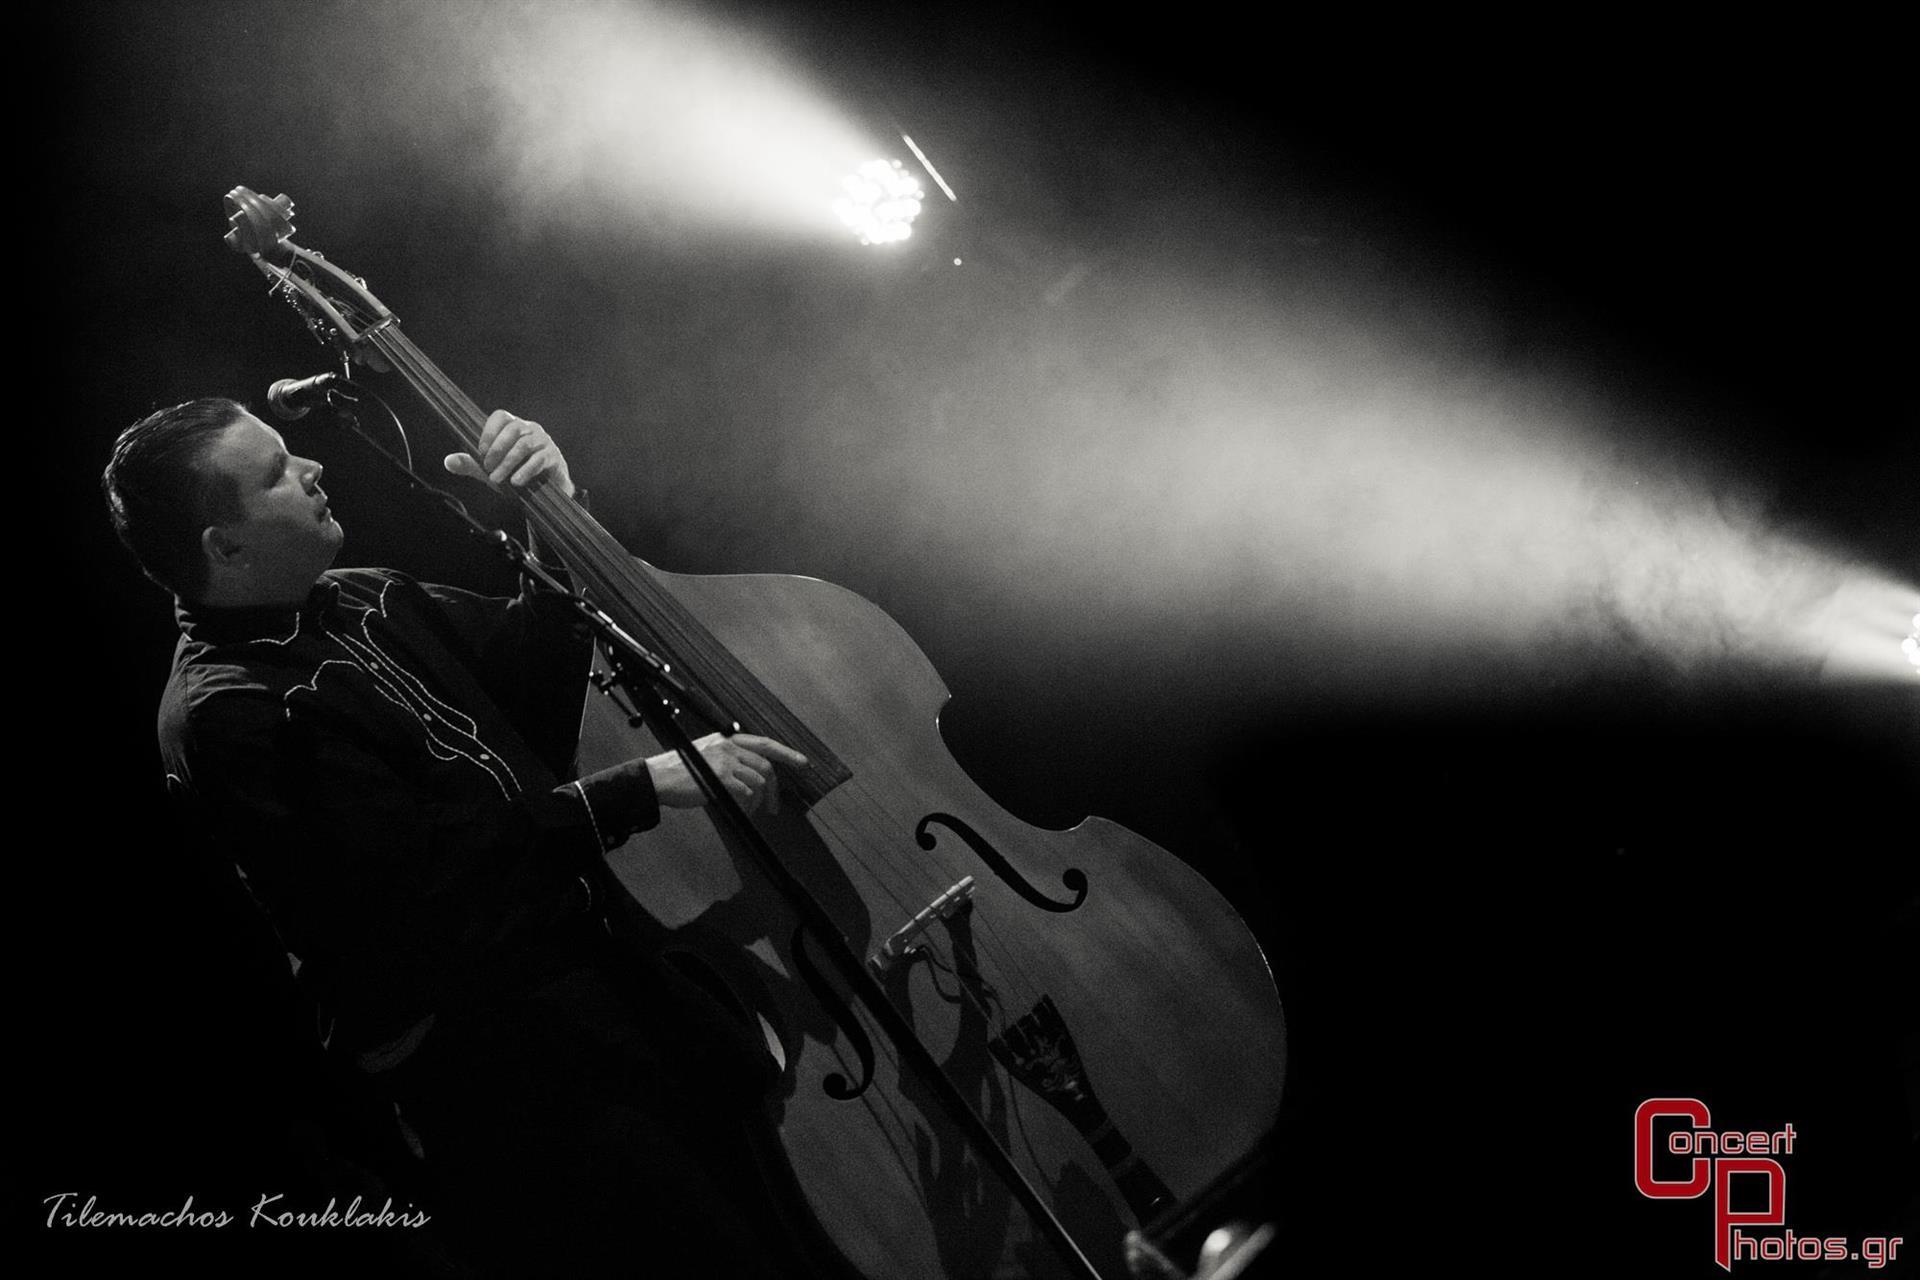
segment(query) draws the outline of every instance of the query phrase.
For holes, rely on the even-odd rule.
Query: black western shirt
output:
[[[643,763],[633,762],[570,782],[590,646],[565,601],[530,589],[511,602],[415,581],[393,571],[360,569],[325,573],[299,610],[177,607],[182,634],[159,714],[159,738],[170,787],[217,849],[241,868],[348,1049],[373,1066],[405,1054],[434,1013],[483,1007],[491,995],[525,977],[568,931],[582,928],[582,865],[658,819],[657,800]]]

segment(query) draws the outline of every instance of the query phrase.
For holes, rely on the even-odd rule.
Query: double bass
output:
[[[996,804],[949,755],[937,724],[948,693],[931,664],[898,625],[872,602],[820,580],[784,575],[691,576],[662,571],[634,556],[579,506],[547,487],[519,496],[530,524],[565,564],[605,636],[594,683],[623,697],[589,698],[579,746],[583,771],[685,742],[681,718],[773,737],[801,751],[808,764],[782,773],[780,808],[750,817],[727,805],[665,812],[660,826],[608,855],[613,874],[672,949],[691,960],[761,1032],[781,1071],[770,1105],[786,1165],[810,1215],[847,1263],[870,1280],[1127,1275],[1122,1239],[1199,1193],[1260,1141],[1277,1114],[1285,1065],[1285,1024],[1269,967],[1250,931],[1223,896],[1174,855],[1113,822],[1090,817],[1066,832],[1034,828]],[[344,361],[401,377],[470,452],[487,416],[416,347],[363,281],[293,241],[292,201],[237,187],[228,194],[228,245],[249,258]],[[642,654],[684,698],[675,714],[639,728],[632,654]]]

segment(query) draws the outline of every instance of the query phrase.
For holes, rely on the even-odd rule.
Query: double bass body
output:
[[[1002,810],[971,781],[941,743],[936,720],[948,694],[926,659],[884,612],[849,592],[803,577],[682,577],[646,567],[573,501],[548,488],[521,497],[528,518],[610,623],[670,660],[685,682],[741,725],[802,750],[809,764],[784,776],[792,797],[782,813],[753,819],[771,850],[859,954],[872,956],[890,1002],[1101,1275],[1120,1280],[1124,1231],[1199,1191],[1262,1138],[1277,1110],[1284,1067],[1285,1030],[1271,976],[1250,931],[1214,889],[1172,855],[1116,825],[1090,818],[1069,832],[1039,831]],[[843,1255],[870,1280],[963,1280],[1070,1273],[1055,1238],[1043,1234],[941,1105],[926,1074],[909,1069],[825,973],[820,944],[756,861],[736,855],[701,811],[670,811],[659,828],[612,855],[613,871],[653,917],[704,957],[776,1039],[785,1065],[779,1122],[786,1157],[814,1216]],[[238,187],[227,193],[227,245],[253,262],[321,339],[358,364],[401,375],[466,450],[476,451],[487,415],[417,347],[363,280],[291,240],[293,201]],[[590,698],[580,756],[588,769],[640,753],[622,710]]]
[[[947,752],[936,723],[948,692],[922,653],[890,617],[857,595],[813,579],[779,576],[697,577],[662,573],[637,563],[839,757],[845,775],[817,798],[755,821],[860,954],[878,958],[890,937],[899,956],[878,961],[887,993],[1103,1276],[1122,1277],[1124,1232],[1199,1190],[1260,1140],[1277,1111],[1284,1068],[1284,1024],[1269,970],[1248,928],[1215,889],[1173,855],[1121,827],[1093,817],[1064,833],[1035,828],[995,805]],[[1057,1253],[878,1032],[844,1029],[818,990],[820,968],[790,911],[753,865],[739,865],[700,811],[669,811],[661,825],[612,855],[613,870],[640,904],[673,932],[729,942],[732,987],[777,1039],[786,1068],[779,1126],[787,1157],[813,1213],[851,1263],[873,1280],[1066,1274]],[[625,713],[607,699],[591,698],[581,741],[583,768],[631,757],[637,749]]]

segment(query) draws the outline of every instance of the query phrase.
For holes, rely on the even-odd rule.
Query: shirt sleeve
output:
[[[559,790],[573,792],[587,812],[589,821],[603,852],[620,847],[633,833],[650,829],[659,822],[659,806],[657,793],[644,760],[635,759],[582,777]]]

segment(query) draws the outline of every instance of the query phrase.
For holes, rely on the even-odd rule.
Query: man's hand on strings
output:
[[[448,454],[443,463],[448,473],[498,487],[505,485],[524,490],[551,482],[563,495],[571,498],[575,492],[563,453],[543,427],[501,409],[490,414],[481,435],[475,456],[464,453]]]
[[[694,742],[709,767],[746,811],[752,812],[765,798],[771,812],[778,812],[778,788],[774,784],[774,764],[802,767],[808,762],[802,754],[768,737],[745,734],[730,736],[714,733]],[[649,758],[646,762],[661,806],[689,808],[703,806],[706,801],[695,778],[676,752],[668,752]]]

